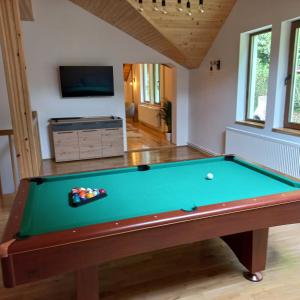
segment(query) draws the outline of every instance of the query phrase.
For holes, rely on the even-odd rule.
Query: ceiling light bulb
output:
[[[192,16],[191,4],[189,0],[188,0],[187,5],[187,14],[188,16]]]
[[[159,11],[159,9],[157,5],[157,1],[156,0],[152,0],[153,6],[153,11],[157,11],[155,12]]]
[[[139,0],[138,3],[138,11],[142,13],[144,11],[143,4],[143,0]]]
[[[203,0],[199,0],[199,11],[202,13],[204,13],[204,1]]]
[[[182,12],[183,11],[182,2],[183,1],[179,0],[177,2],[177,11]]]
[[[168,13],[166,9],[166,1],[164,0],[162,0],[162,9],[161,10],[162,14],[166,14],[165,15]]]

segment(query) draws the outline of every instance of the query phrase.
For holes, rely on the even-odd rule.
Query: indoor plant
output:
[[[171,141],[172,125],[172,102],[168,100],[164,101],[163,105],[160,110],[160,115],[161,117],[164,121],[167,127],[166,137],[168,141]]]

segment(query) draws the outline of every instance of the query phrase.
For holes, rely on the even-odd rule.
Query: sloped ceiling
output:
[[[177,0],[166,0],[168,14],[164,15],[161,13],[153,10],[152,0],[144,0],[144,9],[143,16],[165,37],[176,47],[185,58],[184,65],[188,68],[198,68],[207,52],[211,46],[218,33],[232,9],[236,1],[237,0],[204,0],[204,11],[203,15],[199,10],[199,0],[190,0],[192,11],[192,16],[188,16],[185,10],[181,13],[177,11]],[[135,9],[137,5],[135,0],[128,0]],[[182,7],[185,9],[186,0],[182,0]],[[162,3],[158,0],[157,3]]]
[[[204,0],[205,13],[200,13],[197,6],[199,0],[191,0],[193,16],[188,16],[186,12],[180,13],[176,10],[177,0],[166,0],[168,13],[167,15],[153,11],[152,0],[144,0],[144,13],[137,12],[137,0],[70,0],[70,1],[130,35],[145,44],[180,64],[190,69],[197,68],[201,63],[234,5],[237,0]],[[20,0],[21,14],[23,20],[33,20],[31,0]],[[187,0],[182,0],[184,6]],[[162,2],[157,0],[157,4]]]

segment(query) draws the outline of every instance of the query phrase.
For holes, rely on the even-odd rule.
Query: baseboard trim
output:
[[[222,154],[218,153],[217,153],[210,150],[204,147],[196,145],[192,143],[188,143],[188,146],[192,148],[200,151],[211,156],[218,156]]]
[[[152,125],[147,123],[140,120],[139,121],[140,123],[146,127],[148,127],[148,128],[158,132],[160,133],[164,133],[164,132],[161,127],[156,127]]]

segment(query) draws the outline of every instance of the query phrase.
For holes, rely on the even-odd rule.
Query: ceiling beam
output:
[[[21,18],[22,21],[34,21],[33,10],[32,4],[32,0],[19,0],[19,2]]]

